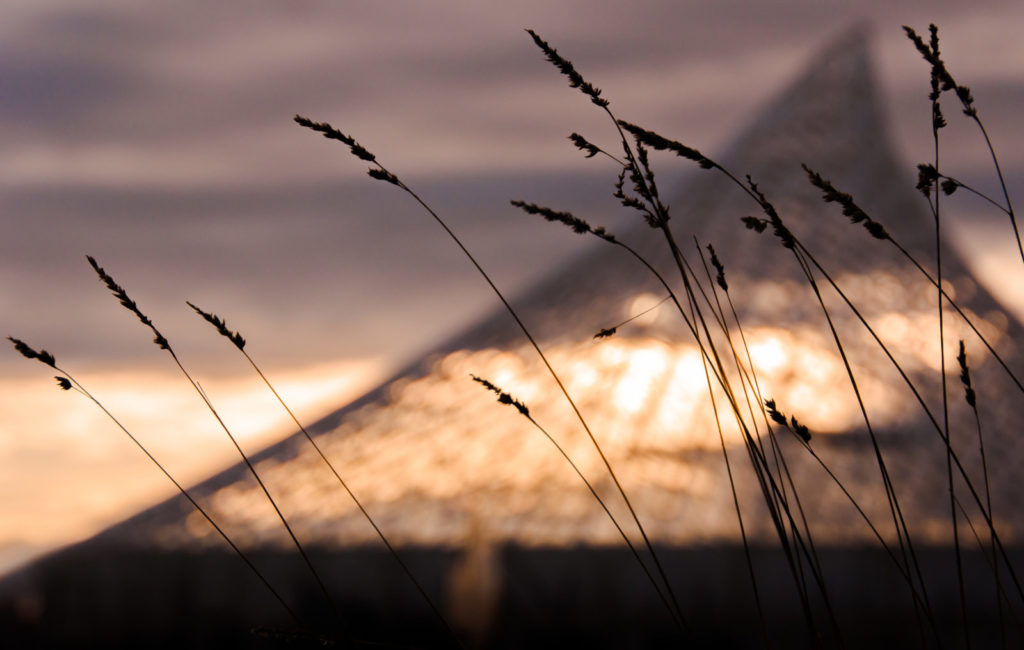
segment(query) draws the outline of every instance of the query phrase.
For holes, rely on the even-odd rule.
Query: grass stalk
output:
[[[960,340],[957,360],[961,370],[961,379],[965,392],[964,397],[965,401],[971,408],[975,422],[984,482],[987,513],[992,516],[992,502],[987,457],[985,451],[981,421],[977,405],[977,396],[972,384],[964,342]],[[994,536],[989,536],[994,582],[1000,626],[1001,641],[1002,647],[1006,645],[1003,601],[999,594],[1002,590],[997,554]],[[968,523],[974,532],[974,527],[965,513]]]
[[[1024,249],[1005,181],[993,144],[974,104],[974,99],[969,87],[958,84],[949,71],[939,52],[938,41],[938,28],[933,24],[929,24],[930,39],[928,43],[911,28],[907,26],[902,27],[906,34],[926,61],[931,65],[932,91],[930,96],[935,106],[941,92],[952,91],[961,103],[963,113],[977,125],[984,139],[995,169],[1006,204],[1004,211],[1009,217],[1022,262],[1024,262]],[[933,123],[935,114],[933,109]],[[941,119],[941,112],[937,115]],[[942,125],[946,124],[942,119]]]
[[[143,325],[147,326],[155,336],[154,342],[159,348],[167,351],[180,371],[201,398],[231,442],[274,510],[327,601],[344,637],[348,637],[347,627],[330,593],[302,545],[299,541],[287,520],[253,465],[203,390],[186,369],[166,338],[162,335],[149,318],[142,312],[119,284],[91,256],[87,256],[87,260],[101,280],[124,307],[133,313]]]
[[[734,507],[740,532],[747,568],[758,617],[758,621],[763,643],[766,649],[771,647],[768,635],[767,626],[748,538],[743,520],[742,511],[739,500],[722,426],[706,357],[702,354],[701,359],[710,398],[719,439],[727,474]]]
[[[969,628],[963,572],[962,556],[959,539],[959,527],[957,521],[956,499],[952,465],[952,445],[950,437],[947,381],[945,357],[945,332],[942,284],[943,278],[942,251],[942,228],[940,202],[942,194],[936,186],[933,199],[929,200],[935,224],[935,242],[938,324],[939,334],[940,376],[942,396],[943,420],[942,434],[946,442],[946,465],[950,498],[950,513],[962,616],[965,630]],[[933,140],[934,160],[933,167],[937,172],[941,169],[940,162],[940,143],[939,132],[946,124],[939,102],[940,92],[940,74],[937,65],[933,64],[931,74],[931,91],[930,95],[932,116],[931,125]],[[939,61],[939,47],[937,30],[933,24],[930,29],[931,35],[929,47],[935,60]],[[965,633],[965,645],[970,650],[970,635]]]
[[[980,331],[973,321],[944,289],[941,285],[915,257],[878,222],[873,219],[858,205],[850,195],[835,188],[833,184],[804,163],[803,168],[807,174],[810,182],[824,192],[822,197],[825,202],[838,202],[842,207],[842,213],[850,218],[852,224],[862,223],[873,238],[888,242],[893,246],[939,291],[945,300],[959,315],[974,333],[1020,391],[1024,393],[1024,386],[993,346]],[[932,173],[932,166],[920,166],[918,189],[928,188],[939,176],[937,172]]]
[[[211,325],[223,336],[232,342],[278,401],[344,490],[373,529],[390,554],[395,560],[416,589],[457,647],[464,647],[445,617],[427,593],[422,585],[363,505],[350,488],[313,438],[249,354],[244,348],[246,342],[239,332],[228,329],[225,321],[215,314],[203,310],[187,300],[186,304]]]
[[[809,493],[795,481],[777,427],[786,428],[854,507],[908,587],[922,646],[947,644],[930,601],[924,571],[896,486],[897,477],[888,463],[862,389],[863,377],[853,366],[835,314],[822,295],[831,288],[889,360],[943,443],[960,611],[952,616],[954,625],[962,624],[964,645],[971,650],[972,632],[959,521],[965,521],[992,572],[1001,644],[1006,648],[1009,618],[1020,627],[1008,592],[1010,582],[1024,601],[1024,591],[995,525],[989,468],[980,416],[962,339],[958,358],[966,400],[974,415],[983,491],[977,484],[977,468],[968,471],[953,445],[945,335],[955,318],[945,314],[946,305],[955,310],[1023,394],[1024,383],[944,287],[949,261],[943,259],[943,198],[961,188],[997,208],[1009,218],[1023,263],[1024,249],[1000,163],[968,88],[957,84],[940,56],[937,27],[930,25],[928,42],[907,26],[903,29],[930,66],[933,160],[919,167],[918,188],[928,201],[934,224],[934,269],[926,267],[845,194],[804,164],[808,179],[854,223],[861,223],[875,239],[886,240],[928,280],[937,297],[942,415],[926,401],[914,381],[850,297],[787,225],[750,175],[745,181],[697,150],[617,118],[603,94],[533,30],[526,30],[550,63],[611,120],[621,144],[621,153],[612,154],[574,132],[568,138],[588,158],[603,156],[620,167],[614,196],[645,221],[663,242],[680,277],[671,282],[633,247],[569,214],[514,200],[514,206],[620,247],[651,272],[667,293],[656,305],[597,333],[594,338],[604,338],[671,299],[698,349],[732,497],[764,646],[770,646],[767,603],[762,597],[742,505],[738,490],[741,465],[730,455],[722,420],[731,411],[774,533],[793,580],[810,646],[845,643],[812,533],[815,527],[800,498]],[[781,244],[791,252],[820,309],[850,385],[867,436],[892,524],[892,534],[879,528],[810,442],[810,430],[765,398],[748,341],[726,280],[724,267],[710,244],[708,250],[716,278],[696,237],[694,242],[701,265],[692,264],[678,243],[649,158],[651,151],[667,151],[729,179],[757,204],[764,215],[742,218],[747,227],[762,233],[770,225]],[[549,440],[577,475],[611,521],[645,575],[684,641],[691,640],[692,631],[657,551],[602,446],[535,337],[484,268],[439,214],[360,143],[333,127],[296,114],[295,123],[348,146],[352,155],[370,164],[368,175],[402,190],[444,230],[491,289],[539,357],[595,449],[618,494],[603,498],[558,441],[536,421],[524,404],[488,380],[473,375],[473,380],[497,395],[500,403],[512,406]],[[954,92],[967,116],[975,122],[988,148],[1006,204],[941,172],[939,131],[946,125],[939,101],[943,92]],[[90,256],[89,263],[120,303],[152,331],[155,345],[167,351],[223,429],[277,515],[324,596],[343,644],[378,645],[351,638],[329,591],[274,498],[198,382],[188,372],[165,337],[105,270]],[[244,339],[218,316],[187,304],[235,345],[325,463],[459,648],[463,645],[438,608],[358,498],[247,351]],[[96,404],[167,477],[263,583],[298,626],[299,617],[252,562],[187,491],[105,407],[44,350],[37,352],[20,340],[9,336],[17,351],[56,370],[59,388],[78,391]],[[283,641],[334,642],[326,637],[269,630],[264,636]],[[607,503],[621,497],[636,528],[628,533]],[[988,527],[987,539],[974,524],[979,511]],[[968,492],[978,510],[965,509]],[[642,552],[636,532],[642,537],[646,554]]]
[[[675,609],[668,599],[661,587],[642,558],[637,549],[608,507],[606,503],[580,469],[564,449],[545,428],[536,421],[525,404],[488,380],[471,374],[472,379],[488,390],[498,395],[497,401],[502,404],[512,406],[540,432],[556,449],[582,481],[614,526],[657,593],[660,599],[667,609],[674,623],[681,634],[686,635],[688,631],[685,620],[679,618]]]
[[[686,294],[692,305],[696,305],[696,298],[685,267],[685,259],[675,241],[668,224],[669,217],[667,208],[660,200],[655,184],[653,171],[649,167],[644,143],[659,149],[664,142],[644,142],[633,132],[637,140],[635,153],[625,135],[624,128],[631,126],[615,117],[609,107],[609,102],[600,97],[600,91],[585,81],[572,65],[532,31],[528,30],[535,43],[542,49],[550,62],[556,65],[570,80],[570,84],[591,97],[592,102],[604,111],[612,121],[620,137],[627,164],[620,178],[615,196],[621,199],[623,205],[639,211],[651,227],[661,230],[669,246],[683,281]],[[728,385],[724,367],[712,342],[711,336],[701,310],[696,309],[695,313],[699,319],[715,361],[716,370],[738,422],[748,439],[750,435],[740,413],[736,399]],[[702,167],[709,168],[708,161],[699,152],[677,144],[675,152],[700,163]],[[634,190],[642,199],[627,195],[623,189],[624,179],[627,172],[630,176]],[[784,548],[788,546],[781,522],[776,515],[775,519]],[[807,619],[813,635],[813,626],[807,601],[806,594],[802,594]],[[763,474],[757,472],[763,488],[768,493]],[[769,474],[773,492],[779,489]],[[700,337],[691,326],[697,340],[700,346]],[[787,517],[792,517],[786,507]]]
[[[516,311],[480,264],[450,227],[418,194],[380,163],[375,156],[349,137],[326,123],[318,123],[297,114],[294,119],[299,125],[321,133],[327,138],[341,141],[348,145],[353,155],[374,165],[368,173],[371,177],[394,185],[406,193],[429,214],[454,242],[493,291],[535,351],[554,381],[593,445],[628,509],[643,538],[646,546],[665,585],[678,616],[685,621],[681,608],[655,550],[631,502],[604,451],[560,377],[537,342]]]
[[[756,382],[756,373],[739,317],[732,303],[723,265],[711,245],[706,245],[717,273],[713,282],[707,261],[698,241],[694,238],[695,247],[702,264],[710,291],[711,297],[699,282],[695,284],[720,325],[739,377],[751,422],[754,427],[754,439],[757,443],[761,458],[768,459],[751,402],[757,402],[759,411],[764,418],[776,475],[775,479],[782,488],[780,492],[770,495],[776,502],[776,508],[781,506],[788,507],[790,501],[787,491],[791,492],[808,550],[807,558],[819,576],[823,576],[823,572],[813,539],[809,523],[783,452],[776,439],[763,405],[764,401]],[[741,336],[741,342],[750,366],[749,374],[740,358],[727,322],[727,318],[718,294],[718,287],[724,292],[731,307],[733,319]],[[820,584],[824,598],[829,599],[822,580]],[[800,579],[806,591],[806,580],[801,569]],[[766,461],[763,468],[770,474],[771,468]],[[687,271],[696,278],[692,268],[687,264]],[[754,399],[749,398],[748,387],[754,392]],[[794,536],[794,544],[798,543]],[[713,296],[714,304],[710,301]]]
[[[948,449],[953,463],[983,515],[990,530],[990,535],[994,538],[1020,597],[1024,600],[1024,591],[1006,551],[995,528],[994,523],[985,505],[974,484],[956,452],[942,434],[941,426],[910,378],[875,331],[835,281],[813,257],[808,254],[808,258],[814,265],[816,270],[826,278],[831,286],[844,301],[875,341],[912,392],[925,415]],[[807,252],[806,248],[796,239],[797,244],[803,252]]]
[[[94,403],[162,473],[175,487],[178,491],[211,526],[255,575],[287,613],[296,625],[302,624],[299,617],[251,560],[213,519],[206,510],[195,499],[130,431],[100,401],[66,370],[56,364],[54,357],[45,350],[36,351],[21,340],[8,336],[15,347],[26,358],[39,360],[60,374],[56,378],[61,389],[66,390],[74,389]]]

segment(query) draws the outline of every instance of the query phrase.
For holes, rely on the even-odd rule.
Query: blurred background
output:
[[[599,159],[585,160],[565,138],[575,130],[601,145],[615,146],[606,120],[545,61],[522,28],[535,28],[611,99],[618,115],[715,155],[818,48],[855,23],[874,27],[874,52],[898,145],[909,168],[931,158],[927,68],[900,27],[939,25],[945,59],[959,82],[970,86],[1003,165],[1012,198],[1024,197],[1024,150],[1016,145],[1024,93],[1024,6],[1016,2],[907,2],[794,0],[768,3],[722,0],[712,3],[641,0],[597,8],[588,1],[492,3],[391,1],[386,3],[306,1],[143,4],[120,0],[90,2],[9,0],[0,5],[0,332],[49,351],[186,483],[198,481],[238,457],[203,405],[144,329],[108,295],[84,260],[90,253],[121,283],[167,337],[246,447],[254,451],[292,431],[285,418],[241,356],[184,305],[187,299],[223,317],[249,340],[247,348],[303,420],[311,421],[361,394],[494,306],[493,295],[430,217],[393,187],[371,180],[345,147],[295,126],[295,112],[349,132],[438,210],[508,294],[520,292],[583,245],[572,233],[531,220],[507,204],[512,197],[550,205],[614,228],[628,220],[610,196],[616,171]],[[25,361],[10,347],[0,360],[0,572],[57,545],[79,540],[172,493],[174,489],[105,416],[81,395],[59,392],[45,367]],[[1024,317],[1024,275],[1005,217],[960,194],[946,204],[952,238],[992,293]],[[990,193],[999,191],[988,153],[973,126],[949,106],[944,146],[947,173]],[[661,182],[676,187],[691,170],[684,165],[664,165]]]

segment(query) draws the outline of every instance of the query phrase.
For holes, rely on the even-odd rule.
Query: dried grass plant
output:
[[[574,132],[569,139],[587,158],[604,157],[619,167],[612,191],[622,206],[636,215],[669,250],[678,278],[667,278],[636,250],[610,233],[570,213],[522,200],[511,201],[514,207],[619,248],[649,272],[665,292],[657,307],[670,302],[700,354],[713,408],[764,647],[772,647],[772,622],[766,619],[755,563],[734,478],[736,471],[751,471],[800,601],[808,647],[844,647],[845,634],[813,536],[815,513],[803,507],[800,487],[790,471],[782,435],[790,436],[844,495],[904,582],[915,613],[914,625],[922,647],[971,647],[970,608],[961,559],[966,541],[960,538],[961,523],[967,524],[992,571],[992,599],[999,611],[999,637],[1008,648],[1012,620],[1020,615],[1024,592],[994,514],[989,469],[999,459],[986,457],[981,415],[988,396],[975,392],[963,340],[958,355],[962,397],[974,413],[982,473],[969,470],[953,442],[948,408],[958,392],[945,383],[945,306],[969,327],[1016,388],[1024,392],[1024,386],[970,316],[943,287],[943,199],[961,189],[979,196],[1007,216],[1024,263],[1024,251],[999,161],[969,89],[955,81],[941,55],[937,29],[931,25],[927,40],[908,27],[905,33],[930,67],[933,159],[919,167],[918,187],[934,218],[935,262],[920,262],[853,198],[817,170],[804,166],[808,181],[854,225],[862,225],[880,246],[893,246],[936,292],[942,412],[923,399],[922,391],[828,267],[788,224],[783,210],[742,170],[733,170],[691,147],[617,117],[601,90],[586,80],[574,64],[531,29],[526,32],[548,61],[607,118],[618,149],[611,152]],[[693,253],[679,243],[669,207],[663,202],[652,164],[653,152],[671,154],[727,179],[761,215],[744,217],[736,227],[774,236],[763,240],[765,246],[780,246],[788,251],[815,298],[861,414],[890,521],[875,522],[815,449],[814,432],[763,390],[727,277],[728,268],[710,242],[694,241]],[[944,451],[950,525],[958,574],[960,616],[964,634],[958,639],[942,638],[934,595],[929,593],[915,532],[908,523],[883,446],[879,441],[859,379],[824,292],[835,293],[906,385],[931,427]],[[522,402],[487,378],[471,378],[524,418],[553,444],[612,522],[675,629],[680,648],[692,643],[691,613],[684,610],[674,588],[686,577],[670,575],[601,443],[541,345],[485,269],[435,209],[363,145],[330,124],[295,115],[296,124],[347,146],[354,157],[370,165],[368,175],[405,193],[443,229],[498,298],[542,362],[594,448],[630,517],[621,522],[566,450]],[[334,606],[330,591],[258,473],[199,386],[176,356],[168,340],[111,276],[90,256],[89,263],[112,294],[154,335],[155,345],[167,351],[229,437],[275,511],[334,613],[330,623],[305,621],[197,502],[117,420],[107,413],[174,484],[289,613],[298,629],[313,628],[306,636],[348,646],[364,644],[345,630],[346,613]],[[992,158],[1003,198],[992,198],[944,173],[939,147],[945,122],[941,100],[953,96],[966,116],[978,127]],[[245,350],[245,339],[216,314],[188,305],[239,350],[277,398],[403,570],[446,632],[445,644],[460,647],[460,639],[385,533]],[[55,370],[61,389],[75,389],[107,410],[45,351],[37,352],[19,339],[10,338],[18,352]],[[742,435],[745,463],[731,455],[721,428],[724,420],[732,420]],[[642,312],[596,333],[599,340],[615,335]],[[813,612],[825,610],[825,621]],[[895,531],[891,538],[880,529]]]

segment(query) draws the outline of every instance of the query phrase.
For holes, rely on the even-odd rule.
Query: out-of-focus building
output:
[[[681,301],[678,309],[659,280],[628,251],[595,238],[582,255],[511,304],[542,348],[600,444],[654,547],[687,623],[683,634],[607,514],[556,447],[528,419],[470,378],[479,375],[516,397],[577,465],[632,541],[655,582],[660,574],[593,443],[534,349],[504,307],[372,392],[309,428],[318,443],[467,646],[760,647],[765,634],[779,647],[841,647],[956,646],[963,624],[951,511],[956,511],[968,625],[976,644],[997,643],[1022,601],[1006,559],[1017,560],[1022,508],[1017,482],[1022,460],[1020,326],[972,278],[951,246],[941,247],[943,284],[951,300],[943,310],[947,408],[943,404],[936,288],[893,242],[935,276],[935,222],[908,166],[895,158],[863,33],[850,32],[817,57],[718,160],[742,182],[747,173],[797,239],[799,255],[782,245],[770,223],[763,234],[744,227],[741,217],[767,218],[755,200],[716,169],[700,170],[670,203],[674,238],[689,267],[704,322],[692,312],[670,248],[659,230],[643,223],[616,236],[662,273]],[[0,584],[4,634],[28,647],[272,647],[317,641],[249,633],[255,627],[288,633],[294,627],[283,608],[186,500],[174,497],[88,540],[35,562]],[[353,636],[418,647],[451,644],[441,625],[304,436],[297,434],[255,456],[255,466],[306,549]],[[343,639],[344,633],[318,625],[330,609],[247,467],[238,465],[189,490],[300,616],[318,633]],[[877,240],[808,182],[802,163],[832,181],[892,236]],[[809,430],[808,445],[761,409],[768,398]],[[966,402],[957,357],[963,340],[980,419]],[[718,285],[705,248],[711,243],[723,265],[728,293]],[[655,169],[678,169],[662,152],[650,152]],[[947,472],[947,425],[952,446],[953,500]],[[593,334],[634,317],[612,336],[596,339]],[[1003,549],[991,541],[988,510]],[[705,355],[685,321],[699,330]]]

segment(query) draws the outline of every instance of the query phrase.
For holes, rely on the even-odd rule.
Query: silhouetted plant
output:
[[[810,644],[821,645],[825,636],[813,613],[817,601],[827,610],[832,643],[842,646],[844,638],[812,533],[814,512],[806,512],[777,431],[789,430],[799,453],[806,453],[852,505],[909,588],[922,645],[930,633],[943,646],[927,582],[896,484],[902,477],[894,476],[870,415],[859,378],[835,319],[837,309],[845,309],[892,366],[943,444],[949,499],[949,519],[956,559],[965,644],[970,647],[970,626],[959,530],[961,520],[968,525],[992,570],[1001,634],[1005,643],[1005,619],[1014,612],[1002,576],[1007,574],[1021,599],[1024,593],[994,520],[989,471],[976,392],[962,339],[957,359],[965,398],[974,415],[984,491],[966,468],[952,441],[945,359],[945,305],[952,307],[1022,393],[1024,386],[971,317],[943,287],[941,198],[962,189],[994,206],[1009,217],[1023,262],[1024,251],[1001,168],[969,88],[957,83],[940,55],[937,27],[931,25],[928,42],[908,26],[903,29],[929,65],[934,160],[918,166],[916,189],[925,197],[934,220],[934,270],[914,256],[848,194],[807,164],[802,169],[825,203],[836,203],[852,224],[860,224],[880,246],[892,245],[928,282],[937,295],[942,418],[860,308],[797,231],[791,230],[785,213],[752,176],[731,169],[694,148],[617,117],[601,90],[586,80],[573,63],[532,30],[525,30],[548,61],[609,118],[622,150],[613,154],[575,132],[568,138],[588,159],[602,155],[618,165],[612,195],[622,206],[636,213],[663,241],[681,283],[681,291],[637,249],[574,214],[521,200],[510,201],[515,208],[617,247],[651,273],[666,293],[658,303],[598,331],[593,339],[606,339],[670,300],[699,353],[718,433],[765,647],[771,640],[734,474],[722,420],[734,420],[765,510],[797,591]],[[794,412],[787,415],[771,396],[763,395],[757,368],[726,278],[726,267],[711,242],[693,241],[700,265],[678,245],[669,206],[662,199],[650,152],[667,152],[723,177],[755,204],[761,216],[741,216],[742,226],[758,234],[770,232],[792,258],[819,308],[855,399],[884,495],[896,543],[886,537],[814,446],[818,439]],[[295,115],[296,124],[347,145],[353,157],[371,164],[367,175],[403,190],[441,226],[490,287],[537,354],[591,442],[643,540],[644,556],[570,454],[533,416],[526,404],[489,380],[473,375],[472,379],[516,411],[548,439],[605,512],[658,595],[685,643],[691,641],[688,620],[657,552],[627,492],[575,400],[533,334],[480,263],[436,211],[363,145],[330,124]],[[940,165],[939,131],[947,125],[939,99],[951,91],[985,138],[1003,194],[1004,204],[944,173]],[[169,342],[119,284],[90,256],[89,264],[118,301],[152,332],[155,344],[168,353],[223,428],[267,498],[340,621],[342,614],[271,494],[197,382],[186,371]],[[457,646],[461,644],[442,614],[372,517],[245,349],[246,340],[217,315],[186,303],[244,355],[414,584]],[[298,617],[265,578],[192,497],[133,436],[45,350],[37,351],[20,340],[8,337],[18,352],[55,370],[59,389],[79,391],[98,405],[160,469],[208,521],[298,622]],[[283,640],[293,637],[329,641],[328,636],[263,629],[259,635]],[[967,492],[987,526],[979,533],[963,503]],[[834,291],[842,306],[828,305],[822,291]]]

